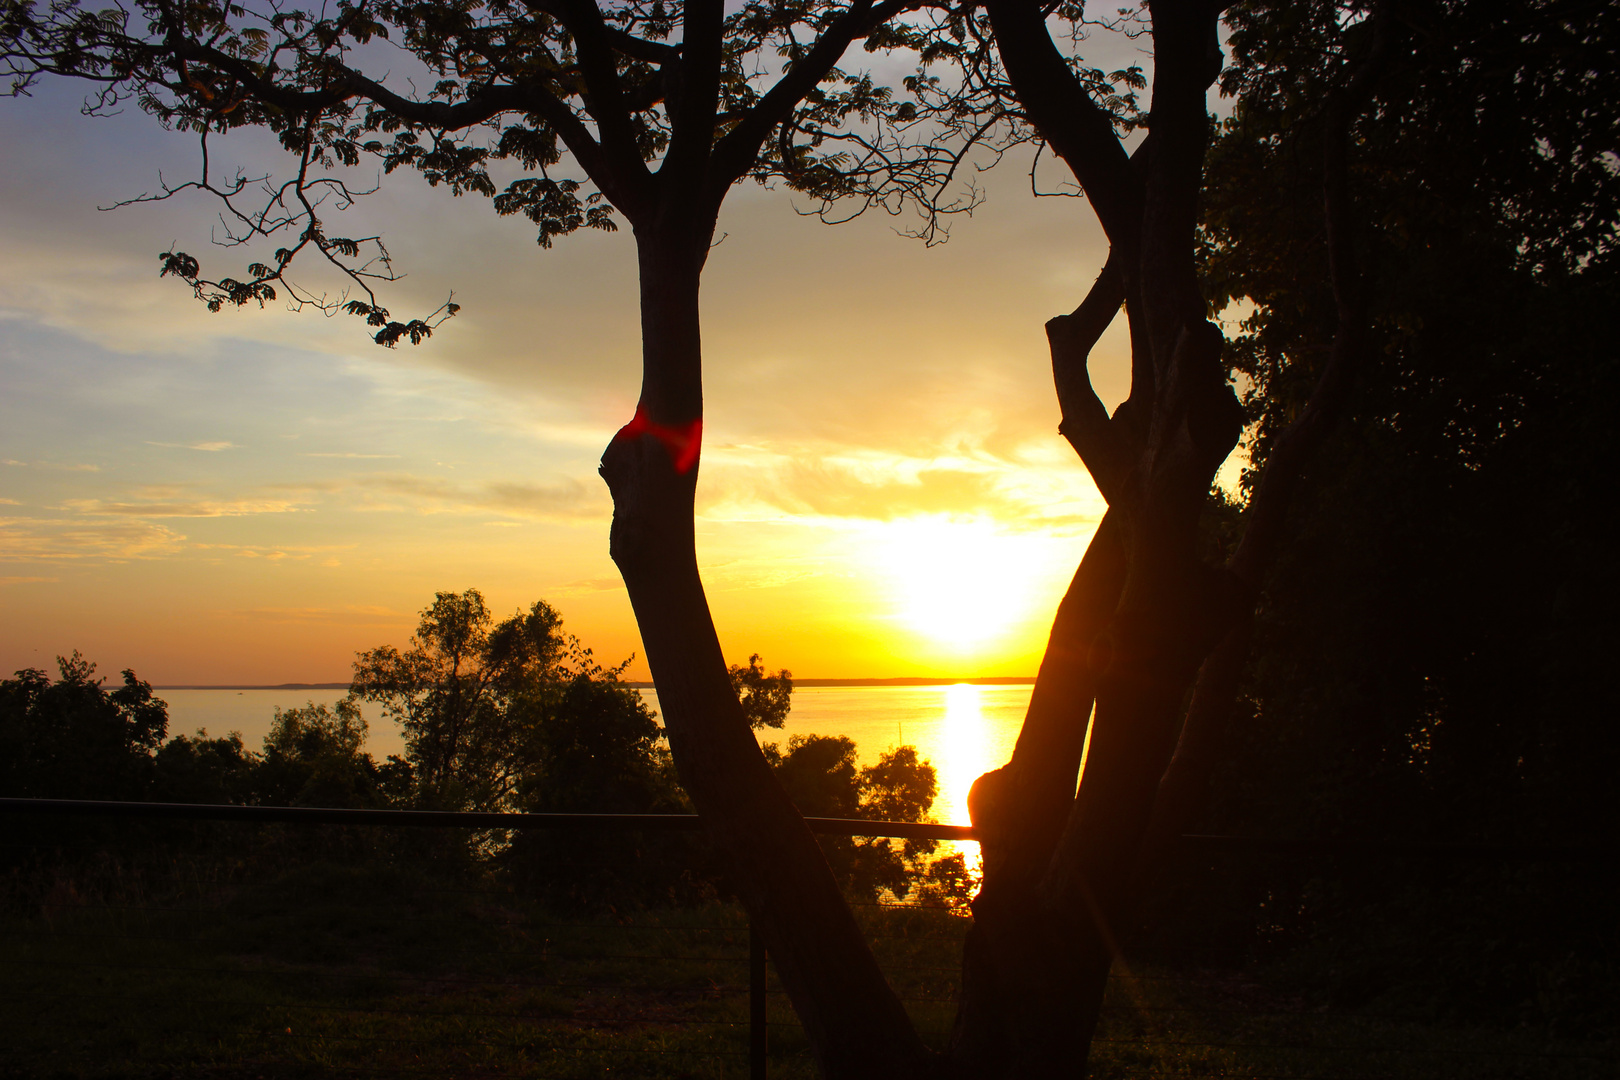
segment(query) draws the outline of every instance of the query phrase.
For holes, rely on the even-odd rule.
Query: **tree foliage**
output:
[[[407,798],[413,769],[410,763],[394,757],[380,767],[364,749],[369,729],[357,702],[350,696],[331,706],[322,703],[277,710],[255,768],[258,799],[267,804],[337,807],[382,807]]]
[[[1398,38],[1402,60],[1381,71],[1367,107],[1352,124],[1348,183],[1365,207],[1354,241],[1368,275],[1376,367],[1362,382],[1362,394],[1381,393],[1386,416],[1427,396],[1424,412],[1407,416],[1403,426],[1432,428],[1461,455],[1475,455],[1523,422],[1522,383],[1560,379],[1561,352],[1543,348],[1515,387],[1510,363],[1487,360],[1476,384],[1500,386],[1497,394],[1446,393],[1480,367],[1446,358],[1501,355],[1533,324],[1568,325],[1558,312],[1533,310],[1550,294],[1573,287],[1586,270],[1612,266],[1620,236],[1619,120],[1598,103],[1620,99],[1620,21],[1610,5],[1554,0],[1523,5],[1510,20],[1490,3],[1433,0],[1399,6],[1390,33]],[[1250,457],[1260,467],[1282,427],[1301,406],[1321,366],[1335,317],[1321,219],[1322,96],[1371,43],[1367,4],[1243,4],[1228,14],[1234,60],[1221,81],[1235,108],[1214,144],[1204,214],[1205,276],[1214,306],[1245,299],[1257,308],[1231,346],[1232,365],[1250,384],[1248,407],[1256,424]]]
[[[59,678],[53,682],[42,669],[25,669],[0,683],[0,790],[12,797],[135,799],[143,797],[152,779],[152,754],[162,743],[167,730],[166,704],[152,694],[151,687],[126,668],[121,686],[108,691],[104,678],[95,677],[96,665],[75,651],[71,657],[58,657]]]
[[[1404,833],[1420,821],[1443,836],[1587,832],[1596,825],[1576,782],[1610,739],[1593,719],[1614,707],[1598,669],[1569,658],[1602,654],[1613,632],[1584,615],[1616,588],[1604,549],[1614,523],[1600,466],[1614,446],[1605,404],[1616,390],[1616,352],[1592,316],[1615,303],[1620,234],[1620,120],[1594,103],[1619,97],[1620,19],[1611,6],[1542,0],[1503,20],[1495,5],[1465,2],[1400,5],[1396,28],[1405,60],[1382,74],[1354,128],[1348,182],[1363,210],[1354,242],[1367,269],[1370,357],[1351,404],[1351,422],[1315,470],[1316,488],[1295,519],[1295,547],[1267,588],[1254,693],[1273,747],[1314,745],[1313,758],[1244,782],[1250,790],[1306,796],[1289,777],[1316,777],[1308,802],[1287,815],[1325,827],[1354,798],[1363,828]],[[1213,149],[1205,214],[1206,274],[1217,303],[1240,299],[1254,305],[1232,347],[1234,367],[1248,379],[1254,467],[1262,465],[1320,369],[1336,301],[1323,284],[1328,252],[1308,224],[1319,211],[1321,119],[1308,105],[1345,55],[1367,46],[1355,5],[1248,4],[1232,13],[1234,59],[1223,83],[1237,104]],[[1262,212],[1252,192],[1274,192]]]
[[[1608,404],[1620,390],[1616,350],[1598,315],[1619,303],[1620,176],[1615,101],[1620,22],[1612,5],[1544,0],[1515,8],[1463,1],[1386,5],[1392,50],[1346,140],[1345,183],[1359,210],[1351,243],[1365,274],[1366,356],[1341,432],[1324,447],[1286,527],[1287,546],[1264,585],[1242,699],[1202,829],[1529,843],[1614,841],[1601,764],[1614,758],[1616,697],[1605,659],[1620,645],[1606,611],[1620,598],[1608,548],[1616,524],[1605,470],[1616,443]],[[1212,146],[1202,231],[1205,284],[1215,303],[1247,306],[1228,355],[1247,386],[1251,460],[1246,499],[1325,368],[1340,301],[1328,283],[1332,259],[1320,222],[1326,116],[1314,103],[1371,44],[1374,28],[1361,5],[1246,3],[1230,12],[1232,63],[1223,78],[1235,106]],[[1269,892],[1271,936],[1335,949],[1333,991],[1354,1004],[1388,993],[1422,994],[1428,1008],[1567,1022],[1613,996],[1613,953],[1591,948],[1605,916],[1584,900],[1591,887],[1575,870],[1486,867],[1451,875],[1411,863],[1362,881],[1346,875],[1309,886],[1282,870],[1255,875],[1232,904],[1253,927],[1254,898]],[[1191,920],[1210,927],[1223,913],[1209,909]]]
[[[538,693],[542,685],[558,676],[558,664],[570,642],[560,634],[561,616],[543,601],[497,624],[476,588],[463,593],[437,592],[434,603],[422,611],[417,631],[404,651],[386,645],[357,655],[350,693],[359,700],[379,703],[384,716],[400,724],[415,772],[417,796],[423,806],[439,809],[493,809],[506,805],[519,783],[518,746],[523,737],[517,703]]]
[[[183,280],[212,311],[278,299],[362,317],[380,344],[423,340],[460,307],[450,301],[426,318],[394,320],[375,290],[398,276],[381,236],[343,236],[333,232],[333,216],[372,191],[353,179],[364,161],[389,174],[408,169],[451,194],[488,198],[497,214],[530,221],[543,248],[580,229],[615,231],[621,214],[646,225],[665,166],[709,159],[690,210],[710,225],[727,188],[743,178],[785,185],[830,200],[875,187],[926,188],[938,165],[927,153],[910,160],[879,152],[873,132],[916,115],[869,75],[834,66],[849,42],[868,34],[868,48],[903,46],[908,39],[885,22],[921,2],[805,2],[682,5],[658,0],[493,0],[444,6],[406,0],[346,0],[334,6],[142,0],[129,6],[90,11],[80,1],[6,0],[0,27],[0,69],[15,96],[46,74],[87,80],[96,88],[86,111],[111,113],[131,101],[167,127],[197,134],[203,150],[198,178],[142,198],[164,199],[191,190],[220,199],[230,245],[262,240],[278,245],[235,276],[208,277],[195,256],[170,250],[161,256],[161,272]],[[210,138],[245,128],[265,128],[293,158],[290,176],[221,175],[210,155]],[[299,256],[329,265],[347,282],[342,296],[300,286],[290,275]]]
[[[675,812],[683,809],[683,798],[674,777],[660,724],[637,690],[619,681],[625,665],[605,669],[595,662],[590,652],[571,640],[568,655],[560,661],[546,681],[525,691],[513,704],[522,734],[517,743],[519,780],[512,805],[526,811],[614,812],[621,813]]]
[[[903,746],[881,755],[876,765],[860,767],[855,743],[848,736],[790,735],[785,750],[774,743],[764,744],[764,753],[796,806],[807,816],[913,822],[926,820],[938,790],[936,772],[931,763],[920,760],[914,747]],[[938,847],[937,841],[911,840],[900,843],[881,837],[822,837],[822,849],[849,894],[871,900],[885,891],[904,899],[915,885],[930,881],[930,859]],[[951,897],[965,901],[965,894]]]
[[[790,671],[783,669],[770,675],[762,665],[760,654],[751,654],[747,667],[733,665],[728,668],[728,673],[750,727],[756,731],[765,728],[782,728],[791,709],[791,697],[793,688]]]

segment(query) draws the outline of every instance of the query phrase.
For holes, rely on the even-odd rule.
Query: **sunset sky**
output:
[[[269,308],[210,314],[178,283],[157,278],[157,253],[173,245],[225,274],[249,260],[208,245],[214,207],[200,196],[100,213],[96,208],[193,175],[195,138],[163,132],[138,110],[107,120],[79,116],[81,88],[56,82],[0,106],[0,387],[0,673],[40,665],[77,647],[109,673],[126,666],[158,684],[345,680],[355,649],[404,642],[434,590],[480,588],[499,614],[544,597],[604,661],[642,652],[623,586],[606,552],[611,501],[595,470],[602,447],[633,410],[639,375],[633,247],[628,233],[576,235],[542,251],[529,224],[397,174],[356,211],[348,235],[381,230],[406,278],[386,296],[397,316],[426,313],[453,291],[464,312],[424,346],[389,351],[371,344],[359,320]],[[1029,675],[1036,669],[1051,614],[1103,509],[1099,495],[1059,434],[1042,322],[1076,305],[1106,254],[1088,206],[1078,199],[1031,199],[1023,162],[986,177],[987,203],[931,250],[881,215],[834,228],[796,214],[790,193],[741,187],[729,199],[703,285],[707,399],[698,524],[700,558],[724,649],[735,663],[754,651],[803,677]],[[1121,324],[1098,347],[1094,378],[1110,406],[1124,395],[1127,358]],[[280,163],[273,148],[245,136],[215,145],[250,171]]]

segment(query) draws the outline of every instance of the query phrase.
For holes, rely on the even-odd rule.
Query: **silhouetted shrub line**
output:
[[[12,798],[0,798],[0,813],[198,820],[268,823],[371,825],[411,828],[528,829],[698,830],[702,823],[696,814],[518,813],[325,808],[321,807]],[[938,840],[973,840],[973,827],[921,822],[898,822],[848,818],[805,817],[811,831],[825,835]]]
[[[246,1009],[292,1009],[323,1013],[390,1016],[430,1019],[471,1019],[555,1023],[565,1017],[535,1012],[418,1009],[339,1005],[299,1002],[234,1000],[231,1005]],[[653,1019],[645,1017],[616,1018],[592,1017],[592,1025],[670,1025],[733,1028],[748,1027],[748,1020],[708,1020],[668,1017]],[[52,995],[52,1001],[100,1001],[121,1000],[122,994],[58,993]],[[632,990],[662,994],[679,991],[663,988],[651,991],[646,987],[599,987],[574,984],[555,984],[556,988],[567,988],[608,991]],[[198,998],[167,998],[168,1003],[177,1006],[192,1006],[206,1004],[207,1000]],[[0,1003],[21,1004],[27,998],[0,996]],[[726,992],[736,996],[747,993],[747,987],[733,987]],[[699,992],[716,993],[720,991],[710,989]]]
[[[112,689],[84,656],[58,657],[59,680],[29,668],[0,685],[0,798],[112,799],[132,803],[123,816],[147,822],[142,831],[67,826],[60,805],[33,825],[34,847],[5,863],[26,873],[75,866],[123,889],[163,868],[174,853],[208,862],[209,878],[252,876],[293,862],[374,860],[436,868],[450,877],[493,877],[558,911],[703,905],[731,893],[731,884],[680,786],[658,717],[622,676],[630,661],[603,667],[543,601],[499,621],[476,590],[437,593],[405,649],[384,646],[357,654],[348,696],[335,703],[279,709],[259,751],[245,745],[239,733],[168,736],[167,705],[131,671]],[[925,821],[938,791],[936,770],[907,745],[881,754],[875,765],[860,766],[855,743],[844,736],[794,734],[782,745],[764,742],[761,751],[821,840],[822,851],[842,886],[855,898],[906,897],[964,904],[976,883],[961,853],[938,855],[940,839],[967,839],[972,831]],[[766,670],[757,654],[728,671],[745,716],[756,730],[782,727],[791,706],[791,673]],[[404,754],[379,761],[367,750],[367,702],[402,731]],[[264,827],[246,837],[207,823],[244,821]],[[342,831],[310,833],[279,830],[310,823],[338,824]]]
[[[376,972],[331,972],[308,968],[289,967],[270,969],[199,967],[168,965],[123,964],[89,961],[32,960],[0,958],[0,966],[66,967],[150,973],[174,973],[274,979],[297,977],[302,979],[321,978],[332,980],[374,980],[380,977]],[[409,978],[414,982],[536,989],[573,989],[608,992],[647,990],[642,986],[626,984],[574,983],[528,978],[494,979],[394,975],[388,977]],[[613,960],[684,962],[710,965],[747,963],[747,958],[689,956],[667,957],[627,954],[558,956],[554,962],[569,962]],[[696,994],[744,992],[747,985],[709,984],[693,987],[658,987],[658,993],[692,993]]]
[[[0,813],[198,820],[267,823],[362,825],[415,828],[528,829],[698,830],[703,826],[697,814],[504,813],[461,811],[433,811],[58,799],[0,798]],[[1297,856],[1447,858],[1495,861],[1583,861],[1615,857],[1616,848],[1590,845],[1537,845],[1280,838],[1186,833],[1180,839],[1185,848]],[[848,818],[804,817],[811,831],[824,835],[925,840],[976,840],[974,827],[923,822],[898,822]],[[870,903],[852,906],[951,911],[947,904]]]
[[[368,1036],[321,1033],[310,1035],[280,1031],[221,1031],[205,1029],[177,1028],[177,1032],[219,1039],[257,1039],[328,1042],[354,1042],[384,1044],[392,1046],[420,1046],[436,1048],[487,1048],[488,1041],[457,1039],[413,1039],[390,1036]],[[584,1046],[568,1043],[542,1043],[524,1040],[520,1036],[514,1035],[505,1041],[525,1050],[584,1052],[585,1053],[669,1056],[724,1056],[747,1057],[746,1052],[709,1049],[658,1049],[605,1046]],[[659,1022],[643,1021],[648,1027],[656,1027]]]
[[[1403,841],[1396,840],[1323,838],[1280,838],[1202,834],[1185,834],[1180,839],[1182,846],[1191,851],[1203,849],[1271,855],[1345,857],[1398,857],[1496,861],[1504,862],[1581,861],[1615,857],[1620,849],[1613,846],[1515,843],[1501,844]]]

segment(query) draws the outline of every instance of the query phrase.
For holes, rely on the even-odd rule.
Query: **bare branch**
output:
[[[1093,205],[1111,245],[1132,260],[1138,247],[1143,189],[1115,132],[1113,118],[1085,89],[1056,48],[1036,7],[1016,0],[990,0],[984,5],[991,18],[1002,58],[1013,81],[1023,87],[1018,96],[1031,122],[1072,170]]]
[[[872,0],[853,0],[848,11],[838,17],[822,34],[813,47],[784,74],[734,128],[717,142],[714,149],[711,190],[724,190],[747,173],[772,130],[787,120],[792,111],[805,95],[828,75],[853,40],[903,11],[919,5],[905,0],[889,0],[873,8]]]
[[[1116,256],[1112,255],[1086,297],[1073,313],[1048,320],[1046,325],[1057,395],[1062,415],[1059,429],[1082,459],[1103,497],[1112,503],[1131,457],[1131,448],[1122,441],[1089,378],[1088,361],[1091,350],[1114,319],[1125,298],[1124,280]]]

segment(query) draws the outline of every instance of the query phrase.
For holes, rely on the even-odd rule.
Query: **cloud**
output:
[[[188,449],[197,451],[216,452],[240,447],[236,444],[226,441],[213,441],[193,443],[179,443],[163,442],[147,440],[147,445],[168,448]]]
[[[925,457],[849,445],[809,444],[800,446],[750,445],[719,446],[706,457],[700,513],[710,521],[787,520],[838,522],[896,521],[925,515],[997,520],[1008,528],[1071,531],[1096,522],[1102,513],[1102,503],[1084,472],[1072,463],[1038,449],[1015,449],[1012,453],[995,452],[966,440],[940,446],[938,454]]]
[[[25,461],[13,459],[0,459],[0,464],[16,467],[30,467],[66,471],[99,472],[100,466],[91,464],[73,463],[64,463],[44,461]]]
[[[292,499],[249,499],[219,500],[203,498],[183,498],[148,495],[133,501],[121,501],[98,499],[67,499],[65,505],[86,516],[118,516],[136,518],[214,518],[276,513],[304,512],[308,509]]]
[[[375,454],[348,452],[309,452],[300,454],[299,456],[315,458],[371,459],[398,459],[402,455],[394,454]]]
[[[23,505],[17,500],[8,498],[0,497],[0,505],[7,505],[14,506]]]
[[[303,494],[307,495],[336,493],[345,490],[345,484],[339,480],[326,480],[322,481],[284,481],[261,484],[262,490]]]
[[[0,587],[23,584],[36,583],[54,583],[61,580],[57,577],[31,576],[0,576]]]
[[[296,560],[306,560],[322,555],[329,556],[319,565],[328,566],[340,565],[333,553],[351,551],[357,548],[358,544],[324,545],[268,545],[208,543],[194,545],[196,550],[227,552],[235,557],[265,560],[275,562],[289,559]]]
[[[138,521],[88,522],[76,519],[0,519],[0,558],[19,561],[116,560],[145,559],[181,551],[186,536],[162,525]]]
[[[222,617],[283,624],[334,623],[363,627],[386,627],[391,628],[409,625],[414,616],[381,606],[367,605],[343,605],[339,606],[267,606],[216,610],[213,614]]]
[[[376,496],[392,496],[422,513],[485,512],[524,518],[548,520],[562,519],[573,520],[606,518],[611,511],[605,491],[595,490],[578,479],[567,478],[550,485],[498,482],[466,487],[435,478],[406,475],[367,477],[359,485],[375,494],[371,509],[402,509],[401,505]]]
[[[750,558],[718,563],[706,563],[701,567],[706,588],[712,592],[745,591],[776,587],[825,575],[829,570],[822,560],[815,558],[775,556],[765,558]]]

